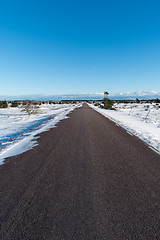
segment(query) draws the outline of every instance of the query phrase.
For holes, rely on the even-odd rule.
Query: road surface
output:
[[[47,132],[40,134],[39,145],[33,149],[20,155],[7,160],[5,164],[0,167],[0,203],[1,235],[0,239],[5,240],[39,240],[44,239],[51,240],[99,240],[103,239],[112,240],[151,240],[160,239],[160,156],[149,148],[146,144],[136,137],[128,134],[125,130],[84,104],[82,108],[77,109],[69,115],[69,118],[58,123],[56,127]]]

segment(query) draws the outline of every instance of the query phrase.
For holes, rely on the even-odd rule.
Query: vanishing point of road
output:
[[[123,129],[97,112],[90,108],[86,103],[82,107],[75,110],[69,115],[69,118],[58,123],[56,127],[47,132],[41,133],[38,142],[40,144],[31,150],[7,160],[0,168],[0,200],[1,240],[99,240],[105,239],[110,240],[151,240],[160,239],[160,155],[149,148],[146,144],[136,137],[130,135]]]

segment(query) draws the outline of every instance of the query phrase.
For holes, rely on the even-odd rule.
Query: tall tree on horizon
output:
[[[106,91],[104,91],[104,100],[103,101],[105,110],[106,109],[112,109],[112,107],[114,103],[111,99],[108,98],[109,93]]]
[[[109,94],[107,91],[104,91],[104,98],[106,98]]]

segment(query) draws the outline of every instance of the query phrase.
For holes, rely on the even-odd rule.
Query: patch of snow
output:
[[[0,164],[2,164],[5,158],[17,155],[31,149],[38,144],[36,140],[38,138],[36,135],[42,132],[47,131],[51,128],[55,127],[58,122],[69,117],[66,116],[75,109],[82,106],[82,104],[56,104],[52,105],[48,104],[44,104],[40,106],[38,114],[30,115],[25,114],[27,113],[22,112],[19,107],[14,108],[0,109]]]
[[[128,133],[136,135],[138,137],[144,141],[158,152],[160,153],[160,105],[152,103],[152,104],[145,103],[141,104],[137,104],[129,103],[126,104],[122,103],[117,103],[113,106],[116,110],[112,110],[102,109],[92,104],[88,105],[103,115],[117,124],[115,125],[119,125],[127,130]]]

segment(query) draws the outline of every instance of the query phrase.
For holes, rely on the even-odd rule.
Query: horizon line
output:
[[[0,100],[41,100],[39,101],[48,100],[58,100],[56,101],[65,100],[102,100],[104,96],[104,92],[102,93],[90,93],[70,94],[36,94],[10,95],[0,95]],[[135,92],[112,93],[108,95],[109,97],[110,98],[114,100],[128,99],[133,100],[137,98],[144,99],[150,99],[159,98],[160,96],[160,92],[156,91],[139,91]]]

